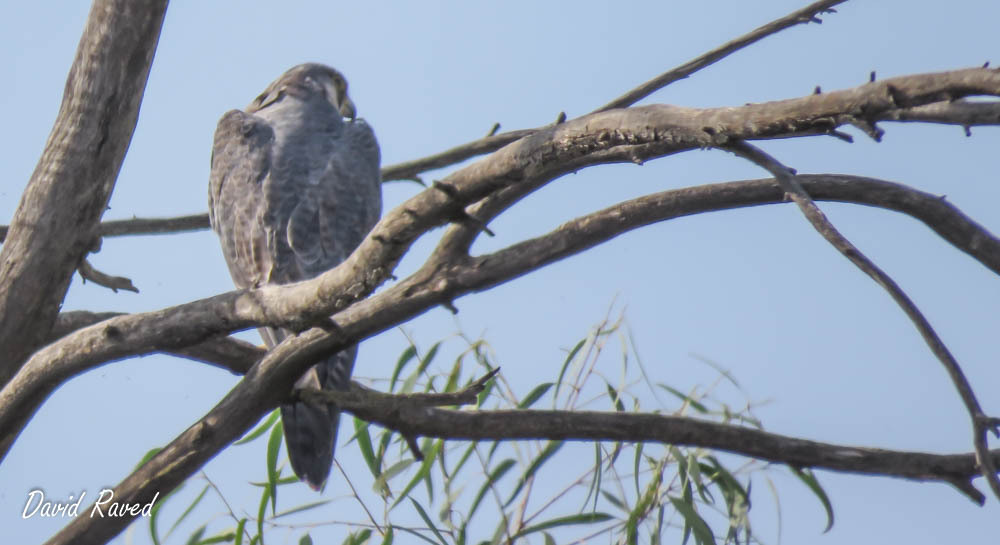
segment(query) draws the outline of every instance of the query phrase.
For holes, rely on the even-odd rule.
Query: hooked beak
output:
[[[354,121],[356,117],[356,111],[355,106],[349,97],[345,96],[339,108],[340,112],[343,117],[348,118],[352,121]]]

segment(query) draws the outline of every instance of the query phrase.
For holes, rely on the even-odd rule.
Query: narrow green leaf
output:
[[[429,365],[435,357],[438,351],[442,341],[438,341],[431,347],[421,360],[416,373],[419,375],[424,373]]]
[[[454,478],[459,472],[464,465],[470,457],[478,444],[474,442],[469,445],[461,458],[452,471],[452,477]]]
[[[496,384],[496,379],[494,378],[487,382],[481,393],[477,394],[477,399],[476,408],[480,408],[490,396],[492,391]]]
[[[611,515],[600,512],[594,512],[592,513],[584,513],[552,519],[523,529],[518,534],[514,536],[514,540],[536,532],[546,530],[556,527],[580,524],[590,524],[597,523],[613,519]]]
[[[662,503],[658,509],[657,520],[655,530],[651,533],[650,538],[650,545],[659,545],[662,540],[661,534],[664,520],[664,513],[665,507]]]
[[[390,383],[390,392],[393,392],[395,387],[396,382],[402,370],[407,363],[416,356],[416,347],[411,344],[402,353],[399,358],[391,376]]]
[[[194,532],[189,538],[186,543],[188,545],[197,545],[201,539],[207,527],[203,525]]]
[[[264,487],[258,509],[257,526],[257,532],[260,543],[263,543],[263,524],[267,505],[270,498],[271,488],[269,487]]]
[[[646,517],[654,505],[659,502],[660,496],[660,486],[662,482],[666,459],[664,458],[657,462],[652,475],[644,493],[639,496],[632,510],[628,512],[628,517],[625,525],[626,531],[626,542],[630,544],[638,544],[638,526]]]
[[[306,533],[306,534],[301,537],[303,538],[300,538],[299,545],[313,545],[313,541],[310,535],[311,534]]]
[[[675,445],[670,445],[667,449],[678,464],[678,474],[681,478],[682,482],[683,486],[690,478],[687,465],[688,465],[688,459]]]
[[[742,501],[749,503],[749,491],[743,488],[742,484],[713,456],[707,456],[706,459],[710,465],[701,467],[703,472],[707,470],[710,478],[725,494],[734,492],[742,496]]]
[[[577,354],[584,345],[587,339],[586,338],[580,340],[571,350],[565,359],[558,376],[556,383],[556,388],[553,397],[553,407],[556,406],[559,390],[562,384],[563,379],[568,367]]]
[[[408,393],[412,392],[421,375],[425,374],[427,368],[436,355],[442,341],[437,341],[431,348],[421,359],[416,369],[406,378],[400,391],[403,393]]]
[[[635,452],[633,473],[635,489],[637,496],[641,493],[639,482],[640,465],[644,443],[640,442],[635,445]]]
[[[436,441],[432,439],[426,439],[422,451],[424,458],[418,471],[398,496],[396,500],[390,508],[391,511],[399,502],[408,497],[411,490],[422,480],[428,475],[432,466],[444,441]],[[429,501],[433,502],[432,493]]]
[[[831,501],[818,481],[812,470],[808,469],[800,469],[789,466],[793,473],[806,484],[809,489],[816,495],[823,505],[827,515],[827,525],[823,533],[828,532],[832,527],[834,523],[834,513]]]
[[[193,501],[175,522],[167,532],[165,538],[169,536],[178,526],[194,509],[200,502],[210,488],[207,484]]]
[[[133,472],[138,469],[151,459],[162,450],[162,447],[154,447],[146,452],[139,462],[136,465],[133,469]]]
[[[505,502],[504,507],[509,506],[515,499],[527,482],[547,460],[553,456],[563,445],[565,441],[549,441],[543,449],[537,458],[534,459],[519,479],[514,491],[510,495],[508,500]]]
[[[286,516],[312,509],[329,503],[334,500],[330,499],[331,500],[322,500],[308,503],[274,514],[272,518],[275,519]]]
[[[590,489],[588,491],[588,495],[585,501],[584,506],[588,502],[592,493],[594,500],[592,510],[596,511],[598,495],[601,489],[602,471],[601,446],[600,442],[594,442],[595,452],[595,460],[593,472],[594,476],[592,480]]]
[[[486,481],[480,489],[476,496],[472,505],[467,514],[467,519],[471,519],[477,508],[487,492],[509,469],[515,465],[515,461],[508,458],[499,463],[493,471],[491,471]]]
[[[658,386],[677,397],[699,412],[704,414],[709,412],[709,409],[703,404],[686,394],[672,387],[662,383],[658,383]]]
[[[277,467],[278,454],[281,446],[283,431],[282,423],[280,422],[273,426],[270,436],[268,440],[266,456],[268,485],[270,492],[271,498],[272,516],[276,510],[277,481],[280,476]]]
[[[506,534],[507,526],[507,522],[504,517],[498,517],[498,522],[491,538],[487,545],[500,545],[504,538]]]
[[[545,545],[556,545],[556,543],[553,537],[547,532],[543,532],[544,539],[545,541]]]
[[[518,409],[526,409],[531,406],[540,398],[553,386],[553,382],[546,382],[535,387],[518,405]]]
[[[241,518],[238,523],[235,532],[235,536],[234,545],[242,545],[245,528],[247,522],[247,518]]]
[[[372,533],[372,530],[367,528],[362,530],[356,534],[351,534],[346,542],[349,545],[361,545],[367,541],[370,537]]]
[[[236,445],[241,445],[252,441],[266,432],[278,419],[280,415],[279,409],[273,410],[264,422],[247,435],[232,444]]]
[[[715,504],[714,497],[709,489],[702,480],[702,464],[699,463],[697,454],[691,451],[688,455],[688,460],[687,467],[690,477],[703,501],[708,504]],[[722,486],[724,488],[730,483],[726,483]],[[723,494],[727,493],[723,489]]]
[[[404,526],[397,527],[402,531],[408,533],[417,537],[433,545],[438,545],[440,544],[434,541],[420,533]]]
[[[610,493],[602,490],[601,495],[614,506],[628,513],[629,509],[622,500]]]
[[[274,484],[279,487],[291,484],[297,484],[301,481],[293,474],[288,476],[279,478]],[[267,488],[271,486],[271,483],[264,481],[251,481],[249,484],[256,487]]]
[[[620,398],[619,393],[610,383],[606,382],[606,388],[610,398],[617,412],[624,412],[625,408]]]
[[[170,492],[157,502],[156,502],[151,510],[149,528],[151,539],[155,545],[161,545],[157,529],[160,509],[166,504],[167,500],[180,491],[184,487],[185,483],[183,481],[180,485]]]
[[[386,453],[389,445],[392,441],[395,434],[392,430],[383,430],[380,435],[379,446],[378,450],[376,452],[376,458],[379,462],[379,467],[383,467]]]
[[[714,535],[711,529],[701,516],[695,510],[692,503],[683,500],[683,499],[671,496],[670,500],[676,510],[681,514],[694,536],[696,541],[700,545],[712,545],[716,544]]]
[[[447,545],[445,540],[424,509],[420,504],[411,498],[409,499],[417,511],[419,515],[432,531],[442,545]]]
[[[408,467],[414,463],[413,458],[406,458],[394,464],[380,474],[376,479],[373,488],[376,492],[383,489],[388,489],[388,482],[401,472],[405,471]]]
[[[453,392],[457,390],[458,383],[461,373],[463,360],[466,354],[462,354],[456,358],[455,362],[451,371],[448,376],[444,390],[444,392]]]
[[[231,531],[225,533],[203,539],[197,542],[197,545],[213,545],[219,543],[228,543],[234,540],[235,534]]]
[[[500,441],[492,441],[490,448],[487,454],[487,461],[488,463],[492,462],[493,457],[495,453],[499,448],[500,444]]]
[[[379,462],[375,457],[369,432],[369,423],[354,416],[353,420],[355,431],[355,437],[357,440],[360,451],[373,476],[377,478],[380,472]]]
[[[383,540],[381,545],[392,545],[394,538],[394,530],[392,526],[389,526],[386,530]]]

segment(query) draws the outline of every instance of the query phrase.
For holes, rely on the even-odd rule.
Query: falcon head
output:
[[[263,109],[287,96],[292,96],[304,100],[317,96],[322,96],[344,117],[354,120],[356,116],[355,106],[347,94],[347,82],[343,75],[336,70],[318,63],[307,63],[293,67],[268,86],[246,109],[249,114]]]

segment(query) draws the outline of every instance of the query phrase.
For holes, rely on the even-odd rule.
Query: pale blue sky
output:
[[[132,146],[119,179],[106,219],[204,212],[212,132],[223,111],[245,105],[286,68],[306,60],[327,63],[347,75],[358,111],[377,130],[385,165],[425,155],[484,135],[496,121],[506,129],[539,126],[563,111],[574,118],[671,67],[806,3],[802,1],[717,2],[535,2],[380,4],[317,2],[175,2],[169,9]],[[693,355],[706,357],[731,370],[754,401],[771,400],[755,411],[769,431],[846,444],[951,453],[970,450],[970,425],[955,390],[914,329],[885,293],[826,244],[790,204],[704,215],[649,227],[490,291],[458,300],[458,319],[438,308],[405,326],[423,348],[460,328],[491,341],[507,380],[523,395],[534,383],[553,379],[567,350],[616,302],[625,311],[644,363],[656,380],[687,389],[715,378]],[[8,543],[40,543],[66,521],[19,518],[29,490],[37,487],[58,498],[116,484],[148,448],[165,443],[210,408],[237,380],[214,368],[156,355],[106,366],[66,383],[34,418],[0,468],[0,526]],[[1000,63],[996,33],[1000,4],[989,0],[959,0],[946,4],[887,0],[849,2],[819,24],[787,30],[647,99],[688,106],[724,106],[787,98],[861,84],[873,69],[882,77]],[[998,351],[1000,279],[910,218],[876,209],[824,204],[834,223],[908,291],[961,362],[988,413],[1000,414]],[[801,172],[869,174],[942,195],[993,232],[999,232],[1000,130],[977,127],[967,139],[960,128],[886,124],[885,140],[877,145],[856,131],[853,145],[827,137],[763,143],[765,149]],[[837,524],[825,535],[823,508],[781,467],[773,472],[782,500],[783,542],[837,545],[864,543],[985,543],[996,535],[997,498],[980,509],[947,486],[820,472],[837,512]],[[88,8],[85,2],[8,2],[0,23],[0,71],[8,76],[0,91],[7,128],[0,135],[0,222],[7,223],[47,138]],[[476,247],[481,252],[543,232],[572,217],[630,197],[700,183],[765,176],[759,169],[721,151],[698,151],[646,163],[593,168],[555,182],[490,225],[498,235]],[[202,233],[106,240],[93,265],[134,279],[142,294],[116,294],[74,281],[65,309],[136,311],[155,309],[232,289],[213,233]],[[356,372],[363,377],[386,377],[406,341],[395,329],[363,344]],[[263,475],[260,453],[230,450],[205,468],[237,497],[240,482]],[[755,483],[755,529],[762,539],[775,544],[775,521],[765,484]],[[370,488],[366,471],[342,432],[338,457],[365,490]],[[385,186],[387,210],[419,189],[411,183]],[[413,269],[437,233],[432,233],[402,265],[402,274]],[[345,493],[336,469],[324,497],[341,498]],[[354,518],[356,505],[341,499],[332,518]],[[148,539],[143,526],[133,536],[141,544]],[[317,498],[302,485],[302,500]]]

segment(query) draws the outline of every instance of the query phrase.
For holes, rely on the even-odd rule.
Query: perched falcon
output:
[[[354,250],[377,221],[381,213],[380,154],[374,132],[363,120],[355,119],[355,107],[347,94],[347,82],[339,72],[321,64],[302,64],[289,70],[274,82],[243,111],[231,110],[221,118],[214,137],[209,194],[210,221],[219,238],[232,277],[238,288],[253,288],[268,284],[285,284],[311,278],[341,263]],[[331,407],[312,406],[301,402],[281,406],[286,445],[294,472],[316,490],[323,485],[331,468],[340,413]],[[316,364],[296,383],[296,387],[342,389],[348,386],[357,351],[355,346]],[[260,328],[260,332],[269,349],[292,333],[282,329]]]

